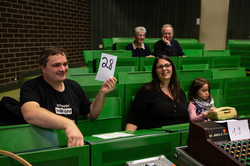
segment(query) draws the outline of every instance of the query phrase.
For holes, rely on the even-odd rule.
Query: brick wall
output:
[[[82,63],[84,62],[83,54],[82,51],[90,48],[90,0],[14,0],[1,0],[0,7],[0,34],[1,32],[0,41],[0,86],[17,82],[18,78],[19,72],[25,72],[31,70],[39,69],[38,60],[40,49],[47,46],[61,46],[67,51],[69,64]]]

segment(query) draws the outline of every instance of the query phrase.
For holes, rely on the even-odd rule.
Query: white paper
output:
[[[93,135],[91,136],[96,137],[104,139],[118,138],[121,137],[133,136],[135,134],[131,134],[119,132],[113,132],[115,133],[101,134],[97,135]]]
[[[217,123],[225,123],[231,121],[238,121],[234,119],[230,119],[228,120],[214,121]]]
[[[248,139],[250,138],[250,134],[249,129],[248,120],[238,120],[236,121],[228,121],[227,124],[230,140],[233,141],[239,140]]]
[[[117,56],[109,55],[111,54],[102,53],[100,61],[99,69],[98,70],[95,80],[103,81],[107,81],[108,79],[109,78],[114,76],[115,67],[116,67]]]

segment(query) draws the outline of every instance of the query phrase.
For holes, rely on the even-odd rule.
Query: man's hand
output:
[[[81,146],[85,145],[84,144],[84,138],[81,132],[73,121],[72,121],[73,123],[68,126],[65,130],[66,135],[68,139],[68,147]]]
[[[116,78],[112,77],[110,78],[105,82],[102,84],[101,88],[101,92],[106,93],[104,94],[111,92],[109,91],[113,91],[115,89],[116,83],[117,82]]]
[[[170,41],[166,38],[162,37],[162,39],[165,45],[166,44],[170,44]]]

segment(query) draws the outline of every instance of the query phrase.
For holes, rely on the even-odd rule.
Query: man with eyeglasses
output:
[[[172,25],[168,24],[164,24],[162,27],[162,39],[156,42],[154,46],[154,52],[155,56],[158,56],[162,54],[169,56],[185,56],[185,55],[182,50],[182,49],[177,40],[173,39],[174,30],[173,29]]]
[[[135,57],[155,57],[152,54],[148,45],[144,44],[145,35],[146,33],[146,29],[144,27],[140,26],[141,27],[137,27],[134,29],[134,33],[133,35],[134,41],[126,47],[126,50],[132,50],[132,56]]]

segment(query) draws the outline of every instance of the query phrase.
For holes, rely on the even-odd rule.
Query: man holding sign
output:
[[[39,61],[40,68],[43,74],[43,75],[29,81],[25,82],[21,89],[20,96],[21,111],[27,123],[50,129],[63,129],[65,132],[68,139],[68,147],[84,145],[84,140],[82,134],[73,120],[76,121],[79,114],[84,115],[91,119],[96,119],[99,115],[103,107],[105,99],[105,95],[114,89],[117,81],[114,77],[109,78],[102,85],[93,103],[91,103],[83,91],[79,84],[72,80],[66,79],[68,71],[68,63],[65,50],[61,48],[53,47],[49,47],[42,51]]]

